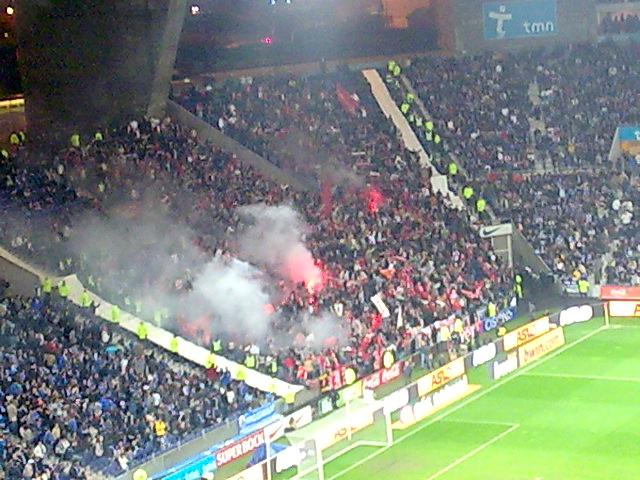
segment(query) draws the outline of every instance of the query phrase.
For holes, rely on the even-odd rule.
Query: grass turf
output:
[[[567,343],[571,346],[552,358],[534,364],[526,371],[513,374],[492,385],[485,366],[470,373],[470,382],[483,384],[474,401],[463,401],[407,430],[394,432],[395,444],[390,449],[358,448],[325,465],[325,479],[366,480],[382,479],[407,480],[596,480],[604,479],[640,480],[640,328],[630,328],[633,321],[614,322],[622,328],[609,328],[582,339],[603,325],[596,318],[588,323],[570,326],[566,330]]]

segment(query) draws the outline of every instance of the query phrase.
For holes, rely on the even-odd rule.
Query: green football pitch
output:
[[[469,376],[470,383],[481,384],[482,388],[465,399],[406,430],[394,430],[394,444],[390,447],[358,447],[325,465],[325,480],[434,480],[640,480],[640,321],[620,320],[605,329],[602,320],[594,319],[590,322],[566,327],[566,345],[534,363],[495,382],[489,380],[486,366],[474,370]]]

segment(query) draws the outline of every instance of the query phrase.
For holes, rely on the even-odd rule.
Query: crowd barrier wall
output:
[[[8,281],[11,285],[9,292],[13,294],[24,295],[32,295],[35,290],[40,284],[40,279],[44,277],[45,273],[34,268],[26,263],[0,246],[0,278]]]

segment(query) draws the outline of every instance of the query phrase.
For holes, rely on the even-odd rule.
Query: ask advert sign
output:
[[[553,35],[557,33],[556,0],[520,0],[518,1],[491,2],[483,4],[484,36],[486,40],[499,40],[529,37],[540,37]]]

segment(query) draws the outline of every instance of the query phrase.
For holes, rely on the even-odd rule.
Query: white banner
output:
[[[496,344],[493,342],[483,346],[476,350],[472,354],[472,366],[476,367],[494,359],[497,353]]]
[[[390,317],[390,312],[388,308],[384,302],[380,293],[377,293],[377,294],[371,297],[371,300],[374,305],[382,317],[382,318],[386,318]]]
[[[497,361],[493,363],[492,368],[493,379],[497,380],[516,370],[518,367],[518,357],[515,353],[508,355],[507,359],[501,362]]]

